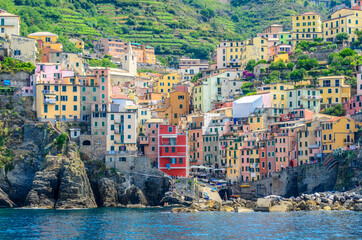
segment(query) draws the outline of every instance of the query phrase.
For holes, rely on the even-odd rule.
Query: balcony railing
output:
[[[56,103],[56,99],[50,99],[46,98],[45,100],[44,98],[44,104],[55,104]]]
[[[352,139],[344,139],[344,143],[346,144],[350,144],[354,143],[354,140]]]

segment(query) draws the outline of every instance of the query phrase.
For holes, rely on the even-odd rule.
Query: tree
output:
[[[340,43],[338,44],[343,43],[344,40],[348,40],[349,39],[349,35],[345,32],[341,33],[338,33],[335,38],[335,42]]]
[[[335,116],[343,116],[345,115],[345,111],[342,104],[339,104],[334,107],[327,108],[323,110],[322,111],[323,115],[324,114]]]
[[[269,75],[270,81],[271,83],[276,82],[278,82],[280,78],[281,74],[279,71],[274,71]]]
[[[297,64],[297,68],[300,69],[304,69],[309,71],[310,70],[314,68],[319,66],[319,64],[317,60],[318,59],[301,59],[299,60],[298,60]]]
[[[254,67],[257,65],[256,60],[252,59],[253,60],[249,60],[246,66],[245,70],[252,72],[254,71]]]
[[[339,53],[340,56],[344,58],[344,57],[356,55],[357,53],[357,52],[349,48],[347,48],[343,50]]]
[[[215,16],[215,12],[214,10],[209,8],[204,8],[206,9],[202,9],[200,13],[201,13],[203,20],[206,21],[214,17]]]
[[[291,62],[287,64],[287,68],[292,71],[295,65]]]
[[[304,75],[305,69],[297,69],[295,70],[291,72],[290,71],[289,78],[292,80],[296,82],[301,81],[303,79]]]

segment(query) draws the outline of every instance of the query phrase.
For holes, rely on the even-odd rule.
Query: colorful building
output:
[[[188,134],[189,132],[189,149],[190,161],[190,165],[203,165],[203,156],[204,152],[203,145],[203,132],[202,130],[204,119],[203,115],[199,115],[193,116],[192,114],[189,129]]]
[[[177,91],[170,93],[168,98],[166,98],[164,105],[160,108],[155,110],[158,115],[159,118],[167,118],[170,125],[178,125],[180,120],[182,117],[186,117],[190,112],[190,99],[189,94],[188,92],[180,91]]]
[[[179,132],[176,126],[170,125],[159,125],[158,139],[159,143],[158,148],[158,169],[169,175],[173,177],[188,177],[189,172],[188,167],[188,155],[187,136],[187,132]]]
[[[308,12],[300,15],[294,16],[293,15],[292,26],[292,37],[293,47],[294,47],[301,41],[314,41],[314,39],[319,38],[323,38],[322,24],[321,17],[319,14],[312,12]]]
[[[322,100],[319,89],[309,88],[301,88],[297,89],[290,89],[286,90],[287,94],[287,106],[290,110],[299,109],[297,108],[307,109],[315,113],[319,113],[320,111],[321,100]]]
[[[169,96],[176,84],[179,83],[179,74],[177,72],[173,73],[167,74],[158,79],[159,80],[155,82],[154,91],[158,93],[161,93],[164,97],[164,99]]]
[[[346,81],[345,76],[330,76],[326,77],[322,77],[318,79],[319,83],[319,88],[321,92],[322,101],[321,104],[321,108],[329,107],[334,105],[341,104],[342,104],[349,100],[351,96],[351,89],[350,85],[346,83]]]
[[[80,85],[76,78],[72,77],[67,77],[54,82],[41,82],[36,83],[35,88],[36,90],[35,95],[35,99],[37,115],[37,119],[40,121],[78,121],[80,118]]]
[[[356,95],[351,98],[351,99],[344,103],[344,108],[346,116],[347,115],[351,115],[356,114],[362,112],[362,95]]]
[[[347,33],[349,37],[348,41],[353,42],[357,40],[357,36],[354,32],[358,29],[359,31],[362,27],[362,14],[361,9],[357,10],[343,8],[331,14],[331,18],[323,22],[324,39],[327,41],[333,41],[338,33]]]
[[[48,32],[38,32],[30,34],[29,33],[28,37],[37,40],[38,44],[40,49],[49,48],[60,51],[62,51],[63,47],[62,43],[58,43],[57,41],[58,39],[58,35]]]
[[[0,38],[6,39],[7,38],[11,39],[13,34],[19,36],[20,34],[20,22],[21,24],[20,17],[18,16],[7,12],[7,11],[0,9]]]
[[[70,38],[69,41],[73,43],[74,45],[75,43],[75,47],[79,49],[84,50],[84,41],[76,38]]]
[[[355,133],[359,130],[359,125],[352,119],[348,117],[334,117],[334,118],[321,122],[322,149],[323,154],[327,154],[338,148],[349,148],[355,144]]]

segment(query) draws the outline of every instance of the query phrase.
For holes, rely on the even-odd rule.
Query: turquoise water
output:
[[[14,209],[0,209],[0,239],[362,239],[362,213],[345,211],[339,212],[302,212],[280,213],[236,213],[214,212],[171,214],[169,210],[151,209],[138,210],[134,209],[119,209],[102,208],[87,210],[36,210]]]

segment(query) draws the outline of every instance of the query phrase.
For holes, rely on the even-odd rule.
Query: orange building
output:
[[[178,125],[181,117],[184,117],[189,114],[190,104],[190,97],[188,92],[179,91],[173,92],[171,92],[169,97],[165,100],[165,103],[163,107],[155,110],[160,118],[166,118],[168,119],[170,124],[173,125]]]

